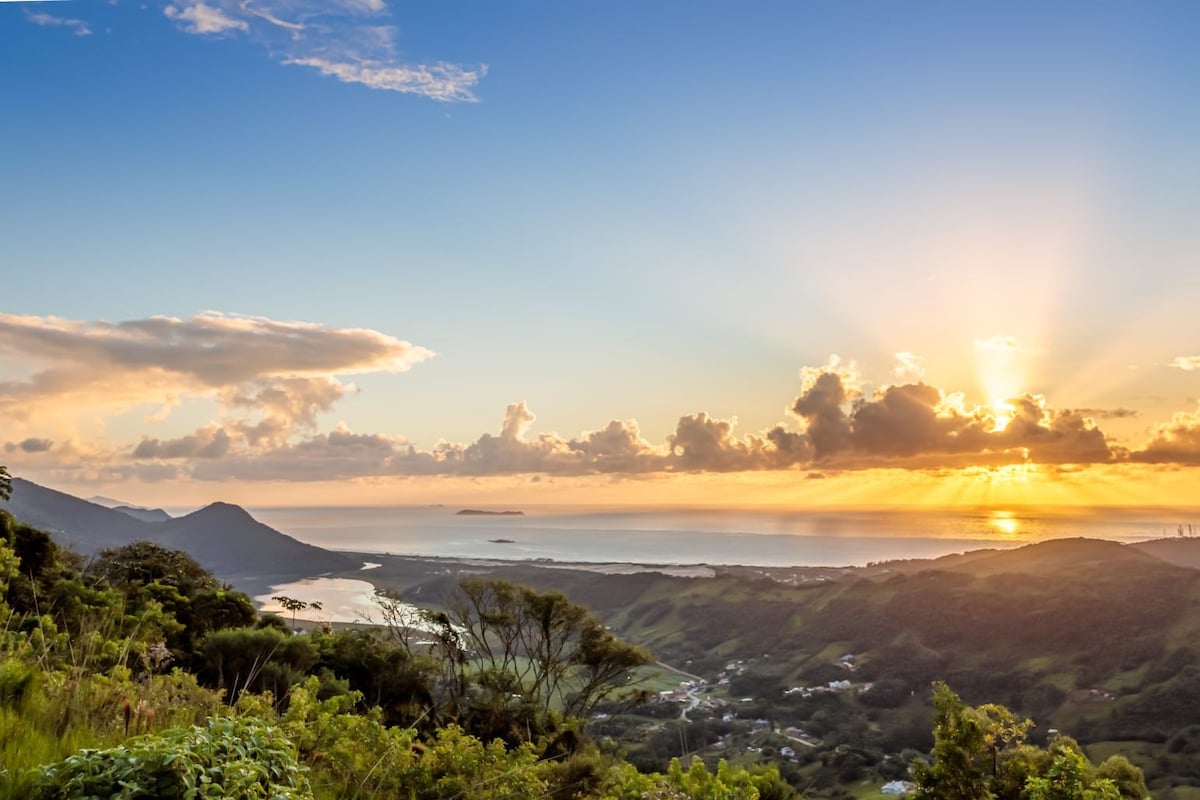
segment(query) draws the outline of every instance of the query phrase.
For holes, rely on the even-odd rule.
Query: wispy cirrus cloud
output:
[[[90,36],[93,32],[86,21],[79,19],[60,17],[47,13],[26,11],[26,18],[38,26],[61,27],[68,28],[77,36]]]
[[[249,31],[249,23],[228,15],[218,7],[202,2],[193,2],[179,5],[169,4],[165,6],[164,13],[166,17],[177,22],[185,32],[206,35],[225,33],[231,31]]]
[[[175,0],[164,8],[164,14],[185,32],[205,36],[244,35],[267,49],[281,64],[311,68],[325,76],[379,90],[413,94],[444,102],[476,102],[475,88],[487,71],[486,64],[470,67],[441,61],[434,63],[412,63],[398,55],[398,31],[389,21],[388,8],[384,0],[193,0]]]

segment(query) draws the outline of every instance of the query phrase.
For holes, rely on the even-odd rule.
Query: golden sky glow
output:
[[[0,4],[0,46],[17,76],[5,97],[21,162],[0,192],[0,240],[6,267],[0,300],[0,460],[16,474],[71,491],[174,507],[224,498],[244,503],[534,502],[836,506],[1194,503],[1200,459],[1200,346],[1193,321],[1200,301],[1197,162],[1200,120],[1189,103],[1200,66],[1192,8],[1045,3],[1032,26],[1027,9],[1003,4],[886,7],[777,3],[744,14],[728,5],[642,4],[608,8],[533,2],[497,37],[493,15],[453,15],[439,4],[343,3],[310,17],[284,1],[266,0],[267,17],[228,1],[207,22],[151,4]]]

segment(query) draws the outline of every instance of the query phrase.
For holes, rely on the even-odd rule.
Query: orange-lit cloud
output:
[[[113,324],[0,314],[0,351],[30,366],[26,377],[0,382],[0,412],[28,421],[48,408],[108,408],[110,413],[144,405],[156,409],[146,420],[160,420],[189,398],[200,397],[214,404],[220,416],[181,436],[142,435],[135,442],[18,433],[3,451],[77,481],[176,480],[282,482],[425,477],[476,479],[489,476],[636,477],[779,472],[798,480],[872,470],[915,471],[1043,467],[1049,471],[1126,464],[1200,465],[1200,412],[1180,414],[1151,430],[1148,442],[1140,448],[1122,445],[1105,434],[1098,421],[1134,416],[1132,409],[1059,409],[1037,394],[1020,393],[980,406],[924,380],[921,357],[897,353],[896,383],[871,388],[854,363],[832,356],[825,364],[799,370],[800,392],[786,405],[787,418],[761,431],[738,432],[737,422],[700,411],[680,416],[671,432],[658,442],[647,439],[636,420],[613,420],[574,436],[532,432],[536,417],[523,401],[508,406],[496,433],[483,433],[471,442],[418,447],[400,435],[354,432],[344,423],[322,432],[321,419],[355,388],[344,376],[377,371],[403,371],[433,355],[427,350],[378,332],[207,312],[185,320],[162,317]],[[997,338],[976,344],[983,350],[1008,353],[1022,348],[1014,339]]]
[[[21,421],[62,407],[124,409],[144,404],[160,407],[150,418],[163,418],[185,396],[214,398],[227,408],[254,408],[284,427],[313,424],[315,412],[327,409],[350,388],[337,377],[379,371],[404,371],[432,356],[431,351],[374,331],[206,312],[187,319],[159,317],[115,323],[0,314],[0,351],[32,366],[26,378],[0,382],[0,416]]]

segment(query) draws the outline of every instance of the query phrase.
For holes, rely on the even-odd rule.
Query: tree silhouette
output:
[[[11,477],[6,467],[0,464],[0,500],[7,501],[11,496],[12,488]]]
[[[292,625],[294,629],[297,612],[310,608],[314,610],[321,610],[323,606],[319,601],[307,602],[286,596],[274,596],[270,599],[277,601],[284,609],[292,612]]]

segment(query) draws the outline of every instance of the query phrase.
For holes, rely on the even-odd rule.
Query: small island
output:
[[[463,509],[456,512],[456,515],[465,516],[524,516],[524,512],[519,510],[509,510],[495,511],[475,509]]]
[[[495,538],[487,540],[491,543],[502,544],[511,544],[515,543],[515,540],[506,538]]]

